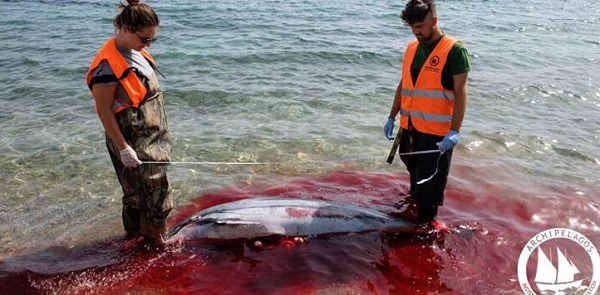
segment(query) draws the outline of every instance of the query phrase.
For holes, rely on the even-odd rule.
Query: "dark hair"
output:
[[[437,16],[437,11],[436,4],[434,0],[409,0],[404,9],[401,13],[401,17],[404,23],[408,25],[423,21],[430,14]]]
[[[154,27],[159,25],[159,19],[156,13],[149,5],[142,3],[138,0],[126,0],[124,4],[123,1],[118,7],[123,10],[115,17],[113,24],[117,29],[121,29],[125,25],[130,32],[137,32],[149,27]]]

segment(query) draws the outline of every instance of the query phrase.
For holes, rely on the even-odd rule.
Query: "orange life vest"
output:
[[[90,65],[87,75],[87,84],[92,92],[92,86],[91,82],[92,78],[92,72],[103,60],[107,61],[114,74],[127,93],[131,102],[134,107],[138,107],[145,97],[147,89],[135,73],[135,68],[131,66],[117,49],[115,38],[111,38],[102,47]],[[124,103],[125,98],[120,98],[116,97],[113,103],[112,109],[115,114],[128,107],[129,103]],[[155,64],[154,61],[150,54],[143,48],[140,52],[150,63],[153,68]]]
[[[415,129],[423,133],[444,136],[450,131],[454,106],[454,92],[443,88],[442,83],[442,71],[446,63],[448,55],[456,40],[446,35],[444,35],[429,56],[420,70],[416,83],[413,83],[411,72],[411,66],[417,50],[419,41],[415,40],[408,44],[405,54],[403,63],[401,93],[401,113],[400,126],[405,129],[408,128],[409,117]]]

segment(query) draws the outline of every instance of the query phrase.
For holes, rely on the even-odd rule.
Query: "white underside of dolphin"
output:
[[[387,214],[380,211],[355,205],[315,200],[264,197],[246,199],[222,204],[202,210],[188,219],[171,229],[169,240],[217,240],[256,239],[275,236],[290,237],[300,237],[381,231],[388,232],[414,232],[423,227],[410,221],[392,218]]]

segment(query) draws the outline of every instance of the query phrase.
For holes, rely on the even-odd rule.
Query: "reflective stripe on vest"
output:
[[[402,76],[401,94],[400,127],[407,129],[409,116],[414,128],[423,133],[444,136],[450,131],[454,106],[454,92],[443,88],[442,83],[442,71],[446,63],[448,54],[456,41],[445,34],[430,54],[420,70],[416,83],[413,83],[411,68],[418,46],[418,40],[412,41],[407,47],[404,58]]]
[[[111,38],[101,48],[89,67],[87,75],[87,84],[92,92],[92,85],[91,83],[93,70],[98,67],[103,60],[107,61],[111,69],[121,85],[125,90],[133,106],[138,107],[141,102],[145,97],[147,90],[144,84],[141,82],[136,73],[137,69],[131,66],[118,50],[116,44],[116,38]],[[114,113],[116,113],[126,108],[128,106],[122,102],[126,99],[116,97],[111,108]],[[150,63],[153,68],[154,66],[154,60],[146,50],[142,49],[140,52]]]

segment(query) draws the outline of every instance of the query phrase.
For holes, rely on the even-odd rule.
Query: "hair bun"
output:
[[[127,0],[127,2],[129,6],[133,6],[139,4],[140,2],[140,0]]]

